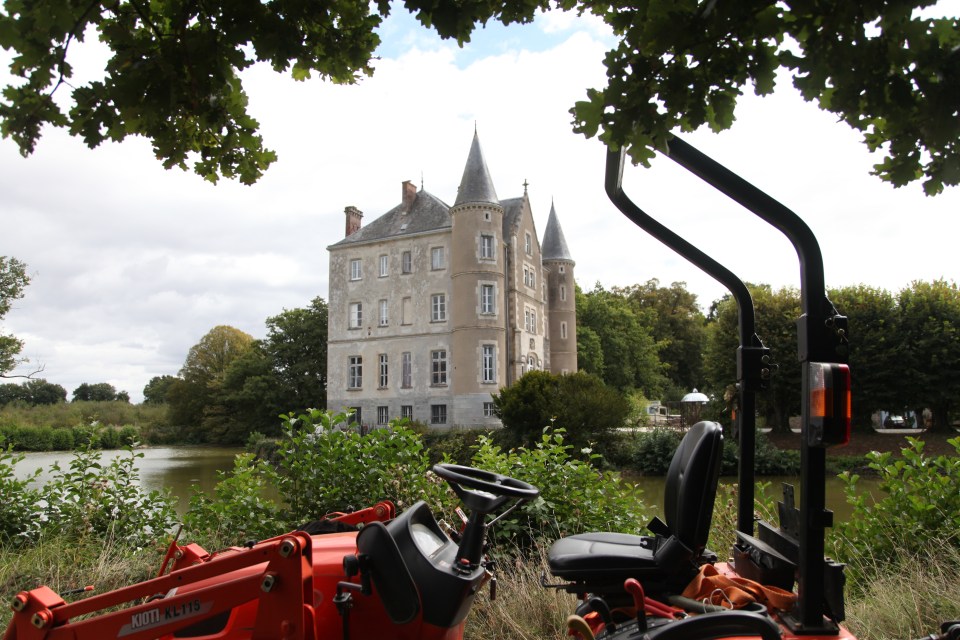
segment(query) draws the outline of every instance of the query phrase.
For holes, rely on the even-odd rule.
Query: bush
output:
[[[281,506],[274,501],[264,497],[266,488],[276,483],[276,471],[265,462],[255,458],[252,453],[237,455],[231,472],[218,472],[218,481],[212,496],[205,494],[199,487],[194,487],[189,509],[184,519],[184,526],[194,535],[198,535],[215,547],[238,544],[251,539],[261,540],[275,535],[282,530],[292,528],[281,521]]]
[[[469,465],[471,459],[481,437],[492,433],[488,430],[482,429],[458,429],[445,431],[429,430],[421,436],[427,449],[430,462],[435,463],[445,460],[458,464]]]
[[[134,425],[125,425],[120,428],[118,436],[120,444],[123,447],[133,446],[140,441],[139,431]]]
[[[948,441],[956,450],[958,455],[931,457],[923,454],[924,442],[908,437],[909,447],[902,449],[902,458],[896,459],[888,452],[868,454],[869,468],[879,473],[879,496],[857,495],[858,475],[845,472],[838,476],[844,481],[847,502],[853,506],[850,520],[838,525],[832,540],[836,556],[843,561],[851,563],[854,574],[864,580],[905,558],[912,559],[929,558],[941,553],[944,547],[960,548],[960,437]]]
[[[9,449],[0,449],[0,521],[0,546],[7,545],[19,546],[36,538],[40,529],[39,506],[39,493],[29,486],[41,472],[37,470],[32,476],[25,479],[17,479],[14,470],[17,463],[23,460],[23,455],[16,455]]]
[[[522,506],[498,522],[490,531],[491,539],[498,544],[528,548],[538,539],[554,540],[559,537],[589,531],[611,531],[639,533],[647,523],[646,508],[632,487],[610,472],[599,472],[588,462],[571,457],[573,446],[566,443],[564,430],[544,433],[536,446],[505,451],[486,437],[481,436],[478,448],[472,459],[472,466],[510,476],[537,486],[541,490],[538,498]],[[597,454],[581,451],[589,460]]]
[[[674,453],[678,447],[682,437],[682,433],[675,429],[658,427],[639,435],[633,455],[633,469],[643,475],[665,475],[668,469]]]
[[[568,440],[578,449],[590,446],[603,439],[612,430],[623,426],[629,407],[623,395],[605,384],[599,377],[583,372],[571,374],[553,374],[546,371],[534,370],[526,373],[514,384],[493,395],[495,411],[502,420],[504,427],[497,435],[497,439],[506,446],[534,446],[538,441],[545,428],[555,425],[565,428]]]
[[[58,428],[53,430],[52,435],[51,450],[64,451],[72,450],[74,446],[74,441],[73,430],[66,428]]]
[[[115,458],[107,466],[100,463],[100,453],[87,445],[77,452],[65,471],[55,463],[51,469],[55,477],[41,489],[40,498],[42,528],[74,540],[83,540],[89,537],[115,541],[125,546],[142,547],[154,542],[166,532],[174,521],[173,499],[168,494],[155,491],[146,492],[141,488],[139,474],[134,464],[144,455],[127,448],[126,454]]]
[[[402,510],[421,498],[435,505],[444,493],[443,483],[429,472],[431,465],[421,438],[413,432],[395,423],[386,429],[375,429],[363,436],[347,425],[347,415],[317,410],[298,416],[284,416],[284,438],[277,452],[279,468],[277,490],[288,502],[289,518],[298,523],[314,520],[331,511],[345,511],[373,504],[383,499],[390,499]]]

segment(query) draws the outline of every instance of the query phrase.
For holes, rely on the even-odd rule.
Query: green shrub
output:
[[[73,431],[68,428],[58,428],[53,430],[52,435],[51,450],[62,451],[72,450],[74,446],[74,438]]]
[[[541,490],[538,498],[522,506],[498,522],[491,530],[491,538],[498,544],[526,548],[539,539],[553,540],[559,537],[587,531],[613,531],[638,533],[647,525],[646,508],[632,487],[610,472],[599,472],[589,461],[595,454],[582,450],[588,461],[572,457],[572,446],[566,443],[563,429],[544,433],[536,446],[505,451],[485,436],[480,437],[478,448],[472,459],[472,466],[510,476],[537,486]]]
[[[429,458],[431,463],[441,462],[446,459],[457,464],[469,465],[475,449],[481,436],[490,434],[490,430],[478,429],[457,429],[445,431],[429,430],[422,435],[423,442],[427,448]]]
[[[194,536],[199,536],[214,547],[239,544],[251,539],[259,540],[271,537],[293,526],[281,520],[281,505],[264,497],[266,488],[276,483],[276,471],[264,461],[256,459],[253,454],[247,453],[236,456],[233,469],[229,472],[218,472],[218,481],[212,496],[205,493],[198,487],[194,487],[189,509],[184,518],[184,527]]]
[[[851,563],[854,573],[865,579],[904,558],[920,559],[935,556],[945,547],[960,548],[960,437],[947,441],[957,450],[957,456],[928,456],[923,453],[924,443],[916,438],[908,438],[909,446],[901,451],[903,457],[895,459],[889,452],[868,454],[869,468],[878,473],[880,496],[858,495],[856,487],[859,476],[846,472],[839,476],[844,483],[847,502],[853,506],[851,518],[837,526],[832,540],[835,555],[843,561]]]
[[[39,492],[29,487],[39,474],[39,469],[30,477],[23,479],[17,479],[14,470],[15,465],[23,459],[23,454],[16,455],[9,449],[0,449],[0,521],[0,546],[7,545],[19,546],[36,538],[40,529],[39,504]]]
[[[23,449],[29,451],[48,451],[53,450],[53,444],[54,440],[53,431],[50,427],[40,427],[31,430],[30,437],[24,439],[25,441]]]
[[[665,475],[669,467],[670,462],[682,438],[682,434],[676,429],[658,427],[639,435],[633,455],[633,469],[643,475]]]
[[[101,453],[87,446],[76,452],[67,469],[62,469],[55,463],[51,469],[55,477],[41,489],[42,528],[71,539],[82,540],[89,537],[113,540],[126,546],[143,547],[163,536],[174,520],[173,500],[168,494],[155,491],[146,492],[141,487],[135,461],[144,455],[127,448],[126,453],[115,458],[105,465],[100,462]]]
[[[402,510],[421,498],[434,505],[444,493],[442,483],[434,476],[426,472],[432,467],[420,436],[401,426],[373,430],[364,436],[347,426],[347,415],[316,410],[299,416],[284,416],[284,438],[277,452],[279,471],[277,490],[288,501],[289,515],[293,522],[300,523],[316,519],[331,511],[344,511],[373,504],[383,499],[390,499]]]
[[[100,448],[109,450],[120,448],[120,441],[119,432],[117,429],[110,427],[105,427],[98,430],[97,434]]]
[[[119,437],[120,446],[124,447],[133,446],[140,441],[139,429],[132,425],[125,425],[120,428],[118,435]]]

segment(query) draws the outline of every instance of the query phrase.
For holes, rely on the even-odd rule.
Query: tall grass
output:
[[[564,623],[568,615],[572,613],[577,603],[576,597],[561,590],[543,588],[540,583],[541,575],[547,571],[546,548],[541,546],[526,557],[516,555],[511,559],[498,563],[496,597],[491,601],[488,592],[480,592],[467,619],[464,640],[562,640],[568,636]]]
[[[157,547],[134,551],[127,546],[92,538],[80,542],[68,540],[61,536],[44,537],[36,546],[26,548],[0,547],[0,593],[6,605],[11,597],[20,591],[33,589],[40,585],[46,585],[55,592],[60,593],[90,585],[94,586],[94,593],[103,593],[154,577],[159,567],[163,552]],[[10,607],[0,605],[0,631],[6,628],[13,616]]]
[[[876,559],[868,557],[853,560],[856,569],[856,574],[872,576],[868,582],[855,585],[847,604],[847,626],[861,640],[899,640],[923,637],[937,630],[942,621],[960,619],[960,549],[948,546],[937,546],[921,557],[905,556],[893,566],[886,562],[881,567],[873,566]]]

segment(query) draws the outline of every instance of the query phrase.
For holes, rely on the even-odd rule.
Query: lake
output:
[[[217,472],[232,469],[235,455],[242,452],[243,448],[196,446],[178,446],[174,447],[147,447],[136,450],[144,456],[137,461],[142,486],[148,490],[168,488],[178,500],[178,509],[181,513],[187,509],[193,486],[197,486],[206,492],[211,493],[217,482]],[[51,479],[50,467],[57,462],[62,469],[68,469],[72,453],[61,452],[35,452],[25,453],[25,458],[14,468],[18,478],[24,478],[37,469],[42,470],[37,485]],[[101,461],[108,461],[116,457],[129,454],[122,450],[112,450],[101,453]]]
[[[137,461],[142,485],[148,490],[168,488],[178,500],[178,510],[182,513],[188,507],[192,486],[197,486],[207,493],[212,492],[217,480],[217,472],[232,469],[234,455],[243,452],[242,448],[195,446],[178,446],[174,447],[146,447],[137,450],[144,455]],[[36,469],[44,470],[38,481],[43,482],[51,478],[48,470],[55,461],[63,468],[67,468],[72,457],[69,452],[25,453],[25,458],[16,468],[17,477],[24,478]],[[658,514],[662,517],[662,506],[664,477],[630,477],[643,492],[643,502],[651,508],[651,515]],[[846,502],[842,484],[834,476],[827,479],[826,506],[835,512],[835,519],[839,522],[849,517],[851,508]],[[782,494],[781,482],[791,482],[797,489],[797,498],[799,502],[799,479],[787,477],[766,477],[759,480],[770,483],[770,492],[779,499]],[[876,491],[877,479],[861,479],[859,485],[862,491]],[[124,451],[107,451],[102,453],[102,459],[107,460],[119,455],[125,455]],[[721,477],[721,483],[736,483],[736,477]]]

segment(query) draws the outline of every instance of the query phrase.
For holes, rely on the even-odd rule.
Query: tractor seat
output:
[[[691,427],[682,440],[672,459],[667,473],[663,500],[666,523],[656,518],[647,527],[655,535],[645,536],[607,532],[585,533],[558,539],[548,551],[548,564],[552,575],[569,582],[563,588],[574,593],[614,594],[623,592],[623,583],[628,578],[637,578],[649,593],[681,590],[697,572],[702,563],[715,561],[715,556],[706,550],[720,470],[722,449],[722,431],[719,423],[702,421]]]

